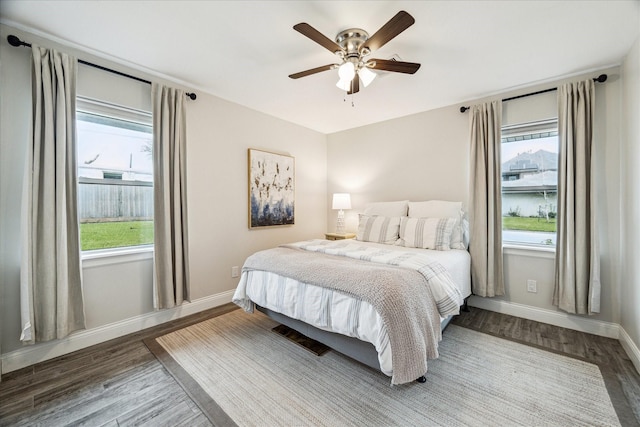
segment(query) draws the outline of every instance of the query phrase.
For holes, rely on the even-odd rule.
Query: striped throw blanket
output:
[[[352,241],[335,241],[315,240],[293,244],[258,252],[249,257],[243,267],[243,274],[253,270],[268,271],[306,283],[328,288],[368,302],[378,311],[386,327],[391,345],[393,371],[392,384],[409,383],[427,372],[427,360],[438,357],[437,345],[441,338],[440,317],[458,313],[459,307],[462,303],[462,297],[444,268],[420,254],[409,252],[387,251],[364,246]],[[249,310],[250,301],[234,300],[235,303]]]

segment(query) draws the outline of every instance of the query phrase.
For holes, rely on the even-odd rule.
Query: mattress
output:
[[[248,300],[259,306],[303,322],[319,329],[340,334],[371,343],[377,351],[380,370],[387,375],[392,376],[392,355],[390,342],[382,319],[372,305],[339,292],[295,280],[269,271],[253,271],[243,271],[233,299],[237,303]],[[357,242],[362,245],[401,252],[416,252],[425,254],[442,265],[449,273],[453,281],[465,298],[471,294],[470,277],[470,257],[468,252],[461,250],[439,251],[401,247],[367,242]],[[304,286],[304,292],[299,291]]]

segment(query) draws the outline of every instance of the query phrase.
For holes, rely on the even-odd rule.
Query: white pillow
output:
[[[451,249],[459,249],[466,250],[468,244],[465,235],[465,229],[469,227],[467,221],[464,217],[464,212],[462,209],[462,202],[455,202],[435,200],[420,202],[408,202],[408,216],[418,218],[456,218],[457,220],[452,233],[450,245]]]
[[[451,250],[450,243],[453,229],[457,222],[455,218],[420,218],[402,217],[400,228],[400,239],[398,243],[401,246],[416,248],[442,250],[440,251]]]
[[[372,216],[361,214],[359,216],[359,224],[357,232],[356,239],[360,241],[372,242],[388,244],[396,244],[399,237],[400,217]]]
[[[372,216],[399,217],[407,215],[408,200],[403,201],[387,202],[380,202],[370,203],[365,206],[364,214],[367,215]]]

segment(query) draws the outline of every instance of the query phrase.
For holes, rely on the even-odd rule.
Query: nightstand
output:
[[[326,233],[324,237],[328,240],[335,240],[354,239],[357,235],[354,233],[336,234],[338,233]]]

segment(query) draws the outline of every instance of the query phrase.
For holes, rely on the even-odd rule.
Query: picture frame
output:
[[[286,226],[295,224],[295,159],[291,156],[256,149],[248,148],[248,204],[249,208],[248,217],[248,224],[250,229],[280,226]]]

